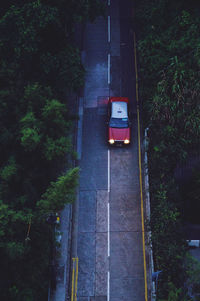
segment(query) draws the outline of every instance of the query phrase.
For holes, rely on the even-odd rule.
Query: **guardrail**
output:
[[[149,185],[148,166],[148,158],[147,154],[148,146],[148,138],[147,134],[148,132],[148,128],[145,129],[144,138],[144,151],[145,171],[145,189],[146,209],[146,213],[148,221],[150,221],[150,204]],[[154,270],[153,253],[152,249],[151,238],[151,232],[150,230],[147,234],[149,245],[149,252],[150,272],[150,276],[151,296],[151,301],[155,301],[156,299],[156,282],[154,278],[153,280]]]

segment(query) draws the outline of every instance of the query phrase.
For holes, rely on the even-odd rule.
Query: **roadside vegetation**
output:
[[[0,71],[0,181],[0,258],[1,262],[0,277],[0,295],[2,301],[40,301],[47,300],[49,280],[49,273],[50,243],[52,235],[52,225],[47,223],[50,217],[63,208],[65,204],[74,200],[76,187],[78,179],[78,168],[73,168],[72,161],[74,154],[71,140],[73,124],[75,119],[71,95],[80,89],[84,82],[84,70],[81,62],[79,50],[75,46],[73,39],[76,24],[89,20],[93,21],[97,16],[103,13],[103,7],[99,0],[66,0],[8,1],[3,0],[1,4],[0,21],[0,52],[1,56]]]
[[[143,0],[136,2],[136,26],[138,42],[137,46],[139,59],[139,82],[140,100],[142,104],[144,127],[148,127],[149,147],[148,154],[149,162],[151,209],[151,227],[155,270],[163,272],[159,275],[157,300],[168,301],[200,300],[200,282],[199,263],[188,257],[183,228],[186,204],[190,208],[191,204],[198,204],[200,200],[200,192],[199,188],[200,174],[198,165],[186,188],[185,183],[178,183],[175,174],[176,168],[189,160],[194,154],[199,154],[200,144],[200,83],[199,78],[200,56],[200,17],[200,6],[199,1],[171,0]],[[200,223],[198,214],[196,222]]]

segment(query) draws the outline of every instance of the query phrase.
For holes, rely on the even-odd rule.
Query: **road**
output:
[[[92,24],[87,25],[85,31],[82,59],[86,70],[86,77],[85,86],[80,104],[80,111],[82,122],[82,126],[78,149],[81,169],[80,176],[79,197],[77,223],[77,249],[74,256],[79,257],[77,292],[77,301],[147,301],[146,284],[146,271],[144,253],[144,237],[142,233],[142,223],[140,177],[138,157],[138,141],[136,87],[135,77],[133,26],[132,22],[133,10],[131,0],[108,0],[107,18],[100,17]],[[129,147],[119,148],[109,147],[107,143],[107,135],[106,118],[107,108],[106,103],[109,96],[124,96],[130,98],[132,115],[132,142]]]

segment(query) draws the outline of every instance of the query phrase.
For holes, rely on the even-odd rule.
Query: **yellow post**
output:
[[[78,256],[76,259],[76,274],[75,287],[75,301],[77,301],[77,289],[78,275]]]
[[[72,286],[71,297],[71,301],[75,300],[74,299],[74,275],[75,271],[74,266],[75,258],[72,258],[73,262],[73,266],[72,277]]]

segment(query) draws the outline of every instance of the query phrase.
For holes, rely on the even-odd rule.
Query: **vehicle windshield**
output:
[[[128,118],[110,118],[109,126],[113,128],[127,128],[129,127]]]

